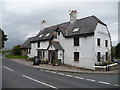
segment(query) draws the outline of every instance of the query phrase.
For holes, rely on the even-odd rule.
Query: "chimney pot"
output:
[[[41,22],[41,30],[44,30],[46,27],[46,22],[47,21],[43,20]]]
[[[70,15],[69,13],[70,17],[70,22],[72,23],[76,21],[77,14],[77,10],[71,10]],[[69,9],[69,11],[70,11],[70,10]]]

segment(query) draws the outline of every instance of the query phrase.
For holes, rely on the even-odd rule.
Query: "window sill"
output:
[[[79,60],[74,60],[74,62],[79,62]]]
[[[108,49],[108,47],[104,47],[107,49]]]
[[[99,48],[101,48],[101,46],[96,46]]]

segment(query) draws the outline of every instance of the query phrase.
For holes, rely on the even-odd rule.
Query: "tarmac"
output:
[[[95,74],[118,74],[119,72],[118,68],[117,70],[109,71],[97,71],[86,69],[76,67],[67,65],[54,66],[49,64],[43,64],[37,65],[33,65],[33,61],[29,61],[25,59],[10,59],[12,60],[25,65],[36,68],[36,69],[40,69],[54,71],[65,72],[78,73],[82,73]]]

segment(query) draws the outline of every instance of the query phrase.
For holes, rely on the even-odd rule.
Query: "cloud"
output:
[[[61,23],[68,21],[69,21],[69,10],[76,9],[78,13],[77,16],[77,18],[81,18],[93,15],[95,15],[104,22],[107,23],[109,31],[110,31],[112,37],[113,45],[116,45],[117,41],[118,26],[117,23],[118,16],[117,11],[118,9],[117,2],[78,2],[38,2],[32,2],[32,0],[30,1],[27,0],[18,2],[13,0],[11,1],[13,2],[8,2],[8,1],[3,3],[3,15],[2,19],[3,27],[4,30],[8,36],[9,40],[7,42],[6,47],[9,48],[13,47],[16,44],[22,44],[29,36],[33,36],[37,34],[40,30],[40,23],[43,19],[47,21],[47,26],[55,25]]]

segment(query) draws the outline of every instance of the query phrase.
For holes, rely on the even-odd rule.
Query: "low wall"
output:
[[[117,63],[109,65],[110,72],[112,70],[116,70],[118,68],[118,64]]]
[[[118,64],[117,63],[113,63],[115,64],[111,64],[106,66],[93,66],[95,67],[95,71],[109,71],[116,70],[118,68]]]
[[[95,71],[106,71],[106,66],[93,66],[95,67]]]

